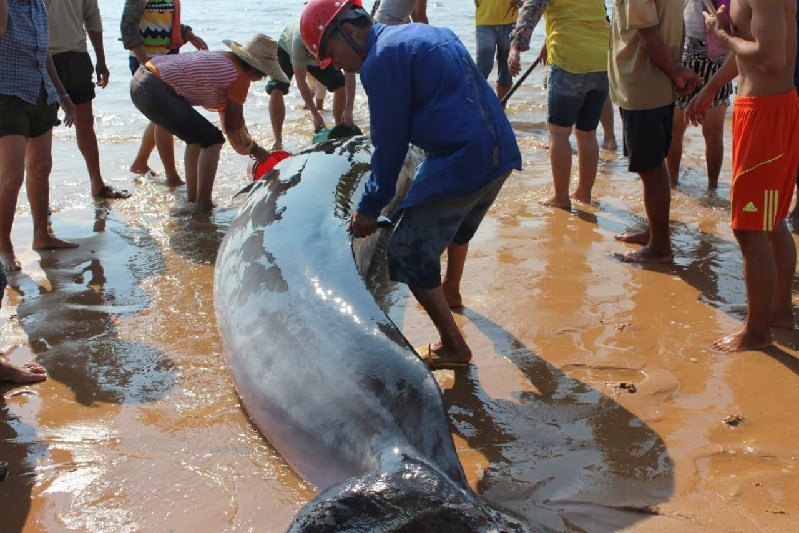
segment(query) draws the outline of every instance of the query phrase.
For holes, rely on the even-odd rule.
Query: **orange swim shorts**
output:
[[[799,97],[795,90],[787,93],[760,97],[736,97],[733,115],[733,141],[731,198],[732,226],[733,230],[772,231],[778,222],[786,217],[788,213],[799,167]]]

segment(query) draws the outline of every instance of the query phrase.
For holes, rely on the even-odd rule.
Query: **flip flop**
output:
[[[131,197],[131,193],[127,190],[117,190],[112,187],[108,185],[104,185],[98,192],[96,196],[97,198],[106,199],[126,199]]]
[[[427,365],[430,370],[449,369],[455,369],[468,368],[471,363],[469,362],[451,362],[435,361],[432,348],[432,343],[429,343],[421,348],[415,350],[420,359]]]

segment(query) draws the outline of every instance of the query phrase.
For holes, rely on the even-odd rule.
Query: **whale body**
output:
[[[362,275],[374,247],[374,239],[353,241],[347,233],[348,219],[369,175],[372,146],[367,136],[320,143],[283,161],[250,190],[221,245],[216,262],[214,301],[224,352],[243,405],[259,430],[301,476],[319,488],[322,492],[302,509],[289,529],[295,531],[526,531],[526,524],[487,505],[470,489],[457,455],[440,389],[431,373],[370,293]],[[400,180],[409,183],[421,156],[411,149]]]

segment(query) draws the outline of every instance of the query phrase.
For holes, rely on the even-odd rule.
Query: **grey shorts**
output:
[[[476,26],[477,57],[476,62],[480,71],[487,80],[494,66],[494,57],[496,53],[498,75],[497,84],[503,86],[511,86],[512,78],[508,66],[508,58],[511,46],[511,34],[516,24],[506,24],[504,25],[484,25]]]
[[[579,131],[590,132],[596,130],[605,103],[608,97],[609,84],[606,72],[592,72],[579,74],[571,73],[553,64],[550,68],[548,83],[548,123],[558,126],[565,127],[575,126]]]
[[[162,127],[188,144],[198,144],[203,148],[224,143],[225,139],[221,131],[198,112],[182,97],[144,66],[140,66],[134,75],[130,88],[131,98],[136,108],[140,111],[152,122]]]
[[[438,287],[441,282],[441,268],[440,257],[451,242],[460,245],[467,244],[472,238],[510,173],[508,173],[492,181],[477,191],[468,195],[438,198],[405,209],[387,245],[388,268],[391,280],[407,284],[410,288],[431,289]]]

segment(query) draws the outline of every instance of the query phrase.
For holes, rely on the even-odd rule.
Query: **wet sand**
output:
[[[571,213],[538,206],[551,192],[541,71],[510,102],[508,113],[518,133],[526,169],[510,178],[472,245],[464,282],[465,311],[457,318],[476,356],[468,371],[437,371],[461,459],[472,486],[489,500],[562,530],[707,531],[791,531],[799,518],[799,333],[775,330],[776,347],[766,352],[719,354],[708,349],[711,342],[741,327],[745,305],[740,254],[729,227],[729,160],[725,163],[718,195],[704,193],[701,135],[693,128],[687,135],[682,184],[673,194],[672,222],[676,261],[674,266],[643,267],[618,263],[610,255],[634,247],[614,241],[612,235],[642,222],[641,185],[618,154],[602,153],[593,206],[576,205]],[[221,239],[236,210],[232,195],[247,183],[244,159],[225,147],[214,195],[220,206],[209,216],[187,210],[183,189],[170,191],[156,180],[131,178],[125,170],[137,146],[137,121],[126,135],[101,135],[101,157],[107,182],[133,191],[131,200],[94,204],[88,197],[88,180],[71,132],[57,131],[52,185],[53,225],[58,235],[81,243],[75,250],[32,252],[29,209],[21,197],[13,237],[24,271],[12,275],[0,314],[0,349],[15,362],[39,361],[51,372],[49,381],[29,387],[1,386],[0,461],[8,461],[10,476],[0,483],[0,531],[282,531],[315,490],[295,474],[246,419],[222,357],[212,304],[213,262]],[[380,299],[415,347],[435,339],[431,323],[404,287],[386,285],[379,271],[373,276]],[[294,144],[311,136],[297,103],[290,102],[285,136]],[[265,96],[259,91],[251,102],[259,111],[253,133],[266,140]],[[356,108],[356,122],[368,124],[364,100]],[[736,428],[721,422],[731,414],[745,418]],[[634,383],[635,393],[617,386]]]

